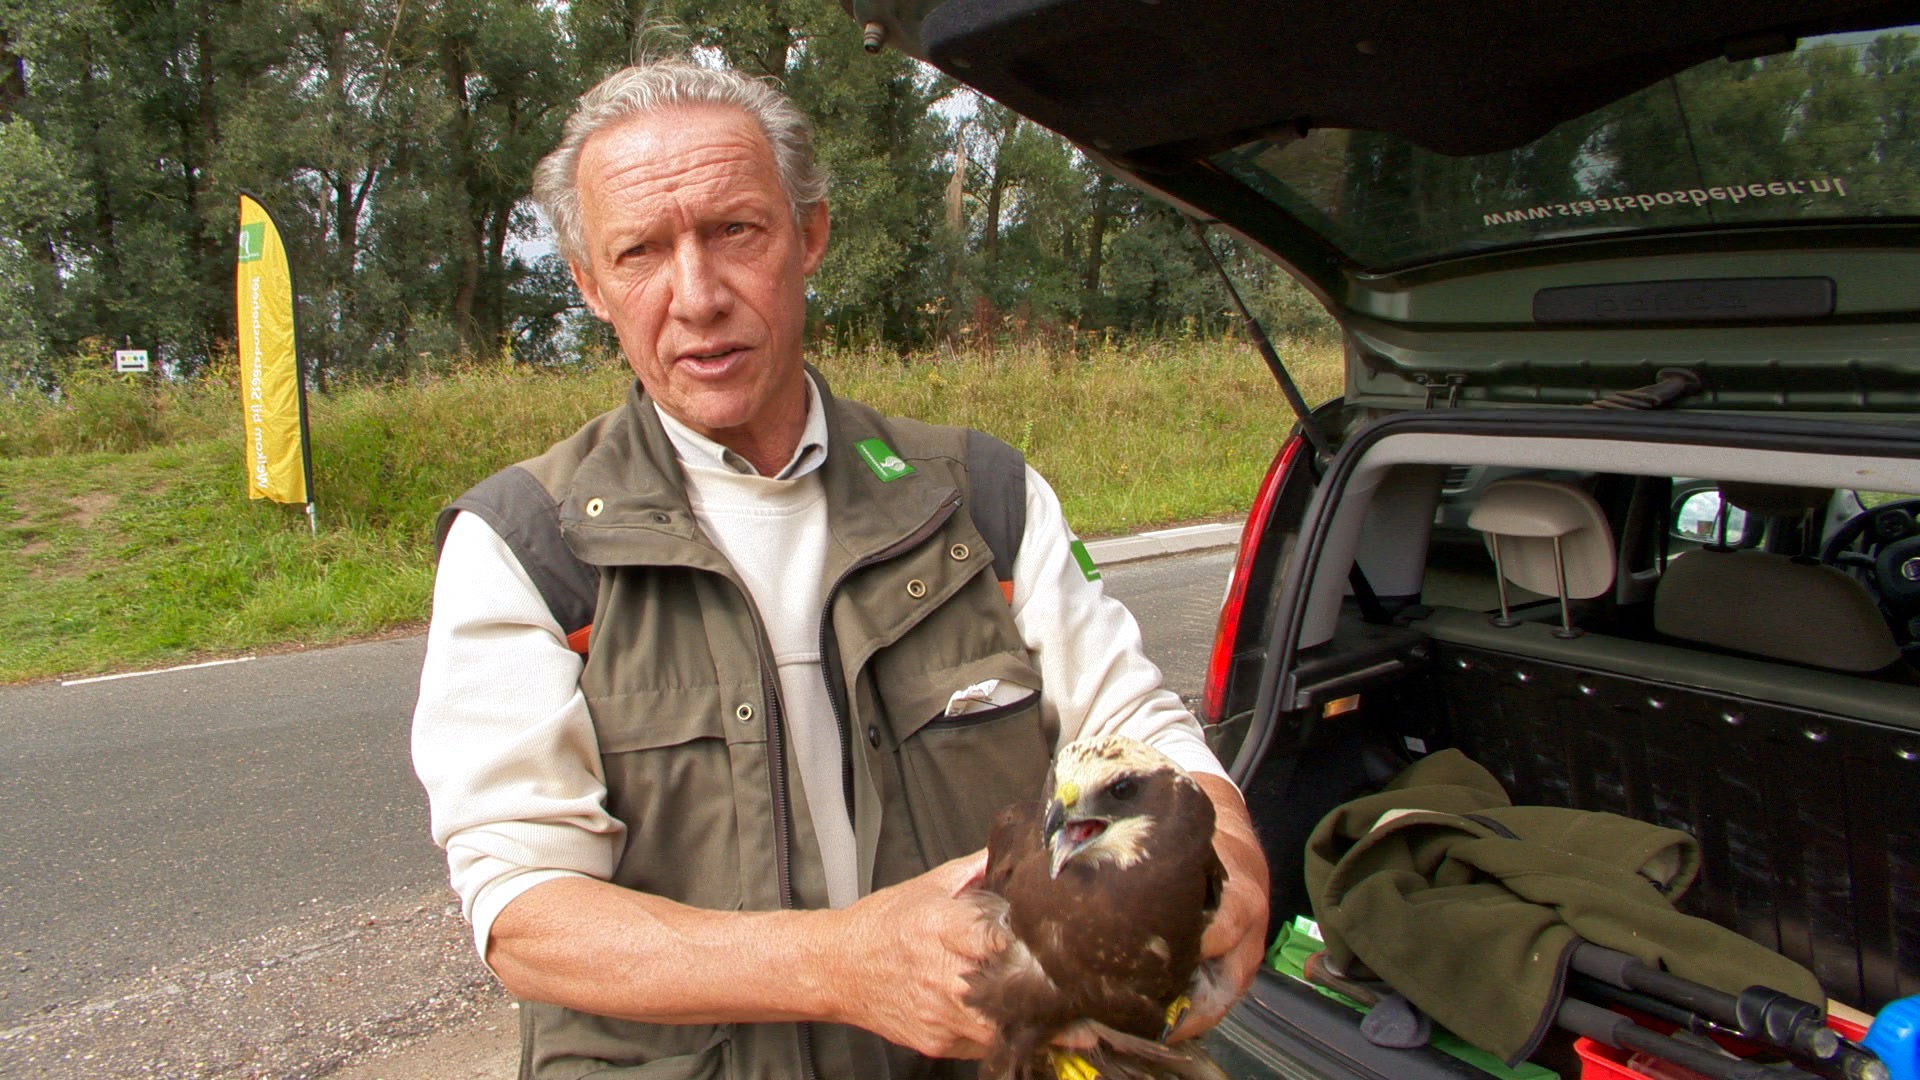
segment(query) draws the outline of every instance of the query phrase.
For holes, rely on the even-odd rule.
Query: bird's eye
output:
[[[1126,777],[1116,780],[1109,788],[1109,794],[1117,800],[1128,801],[1134,798],[1138,792],[1138,783],[1132,778]]]

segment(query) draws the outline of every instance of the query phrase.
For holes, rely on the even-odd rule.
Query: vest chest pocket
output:
[[[911,816],[929,861],[934,864],[984,848],[995,814],[1010,803],[1039,798],[1050,764],[1054,736],[1042,713],[1039,675],[1023,660],[1004,654],[878,691],[891,737],[880,748],[893,750]],[[948,715],[955,694],[990,679],[1001,680],[998,694]]]
[[[718,686],[692,689],[636,692],[589,699],[608,788],[608,811],[627,826],[626,844],[616,866],[614,883],[706,909],[731,910],[741,906],[742,815],[770,815],[766,786],[764,730],[757,693],[742,691],[730,698]]]

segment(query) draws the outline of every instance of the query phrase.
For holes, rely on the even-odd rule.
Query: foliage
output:
[[[417,625],[429,614],[433,516],[458,493],[502,465],[533,455],[621,399],[632,376],[615,357],[600,355],[565,371],[491,361],[437,364],[414,380],[378,387],[344,387],[312,403],[319,537],[310,536],[299,508],[249,502],[244,493],[233,391],[220,372],[200,381],[202,396],[178,401],[153,385],[103,378],[87,382],[113,402],[13,402],[1,430],[59,428],[0,461],[0,681],[166,662],[294,642],[318,643]],[[1241,512],[1291,420],[1257,357],[1240,342],[1202,337],[1125,339],[1096,336],[1060,351],[1036,341],[905,362],[886,347],[826,348],[815,357],[836,391],[887,411],[985,428],[1022,447],[1052,482],[1077,528],[1091,535]],[[1335,393],[1341,374],[1336,349],[1308,345],[1301,373],[1316,400]],[[187,420],[211,402],[235,419],[230,429],[211,433]],[[99,417],[142,416],[129,430],[96,427]]]
[[[778,80],[816,122],[819,155],[833,175],[834,242],[814,284],[816,329],[837,339],[907,347],[1001,336],[1017,325],[1137,329],[1221,320],[1225,300],[1189,259],[1168,263],[1170,214],[1109,180],[1062,141],[892,50],[865,54],[857,26],[833,0],[584,0],[562,5],[434,0],[168,0],[8,0],[0,5],[0,392],[57,394],[63,364],[87,338],[146,347],[168,375],[192,375],[217,359],[233,338],[232,245],[236,192],[250,191],[275,211],[294,262],[303,344],[314,386],[408,377],[427,356],[508,354],[521,363],[556,364],[606,336],[586,318],[528,200],[531,173],[579,92],[636,56],[684,53]]]
[[[1229,301],[1180,215],[1110,178],[1072,146],[892,50],[865,54],[856,25],[835,0],[577,0],[565,4],[432,0],[167,0],[5,0],[0,3],[0,392],[58,394],[62,365],[89,338],[147,346],[169,375],[191,375],[216,359],[232,335],[231,249],[235,192],[251,190],[278,212],[292,253],[314,385],[410,377],[427,357],[456,353],[554,365],[607,337],[583,312],[527,198],[531,174],[578,92],[636,57],[684,53],[778,81],[816,122],[819,155],[833,173],[834,242],[813,284],[817,335],[903,350],[938,343],[950,350],[1032,332],[1216,330],[1229,323]],[[1787,213],[1910,214],[1920,162],[1920,37],[1858,34],[1783,54],[1704,64],[1572,122],[1515,151],[1459,159],[1428,153],[1390,136],[1325,129],[1288,143],[1260,144],[1222,161],[1365,262],[1382,264],[1472,245],[1521,242],[1566,231],[1767,219]],[[1221,237],[1215,247],[1274,333],[1330,333],[1322,306],[1276,266]],[[1603,198],[1805,180],[1792,194],[1595,212],[1578,209]],[[1824,190],[1844,176],[1843,200]]]

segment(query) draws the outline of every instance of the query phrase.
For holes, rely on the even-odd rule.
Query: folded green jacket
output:
[[[1309,840],[1305,876],[1332,963],[1346,971],[1369,970],[1446,1028],[1512,1065],[1532,1054],[1554,1020],[1573,947],[1583,940],[1626,953],[1685,978],[1734,994],[1758,983],[1815,1003],[1826,998],[1806,968],[1719,925],[1674,910],[1698,871],[1698,846],[1689,834],[1606,813],[1546,807],[1515,807],[1490,772],[1453,749],[1417,761],[1379,793],[1344,804],[1322,819]]]

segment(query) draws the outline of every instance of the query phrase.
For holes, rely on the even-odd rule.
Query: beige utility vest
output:
[[[520,465],[551,499],[565,544],[575,558],[600,570],[591,645],[580,682],[593,719],[609,791],[608,808],[629,830],[613,882],[709,910],[824,908],[828,893],[780,702],[772,653],[754,605],[737,575],[694,521],[678,460],[653,408],[636,386],[626,406],[602,416],[542,456]],[[830,447],[822,472],[831,531],[821,652],[846,753],[844,764],[864,894],[983,847],[995,812],[1041,792],[1057,733],[1039,709],[1040,678],[993,573],[987,545],[962,507],[969,491],[965,431],[890,418],[823,393]],[[970,1066],[928,1061],[858,1029],[826,1024],[648,1025],[523,1003],[523,1078],[872,1078],[971,1074]],[[953,692],[993,677],[1037,691],[1010,705],[949,719],[944,712]],[[913,468],[912,474],[883,481],[855,449],[877,438]]]

